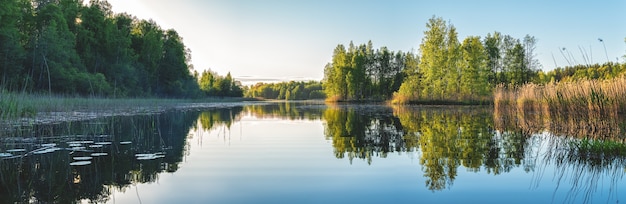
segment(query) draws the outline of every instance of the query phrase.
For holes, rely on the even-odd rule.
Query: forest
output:
[[[432,17],[426,25],[426,29],[417,54],[390,51],[385,47],[374,50],[371,41],[363,45],[355,46],[351,41],[347,49],[340,43],[333,51],[332,61],[325,66],[323,79],[324,89],[329,101],[391,100],[395,103],[473,104],[492,103],[495,86],[516,87],[529,83],[542,84],[583,80],[610,79],[624,75],[626,65],[617,63],[574,65],[556,68],[547,72],[542,71],[542,67],[536,58],[535,49],[538,41],[535,37],[527,35],[520,39],[497,32],[489,33],[485,37],[469,36],[459,42],[455,26],[439,17]]]
[[[218,81],[217,85],[200,86],[199,81],[200,76],[190,63],[191,55],[190,51],[184,44],[181,36],[173,29],[164,29],[152,20],[144,20],[125,13],[113,13],[110,4],[103,0],[91,0],[86,4],[81,0],[2,0],[0,11],[0,88],[10,91],[19,91],[31,93],[45,93],[75,96],[124,97],[166,97],[185,98],[209,96],[242,96],[242,90],[232,78],[211,73],[214,81]]]
[[[272,83],[258,83],[254,85],[249,87],[244,96],[252,98],[259,98],[281,100],[297,100],[320,99],[324,99],[326,96],[323,91],[322,83],[318,81],[298,81],[300,82],[293,81],[288,82]]]

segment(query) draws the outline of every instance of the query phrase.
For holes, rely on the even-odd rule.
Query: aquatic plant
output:
[[[551,83],[543,85],[529,84],[514,88],[509,88],[502,86],[498,86],[494,93],[494,104],[496,110],[514,108],[520,111],[534,110],[537,111],[545,111],[552,115],[569,114],[574,114],[588,116],[596,116],[613,115],[626,112],[626,76],[608,80],[581,80],[573,82]]]

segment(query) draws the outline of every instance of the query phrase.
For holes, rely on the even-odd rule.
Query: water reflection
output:
[[[336,158],[342,158],[346,157],[352,162],[353,158],[365,159],[371,164],[373,155],[384,158],[391,152],[405,152],[414,150],[417,147],[407,145],[403,137],[403,131],[399,120],[390,114],[391,108],[383,106],[337,106],[335,105],[325,110],[323,114],[323,118],[325,122],[325,135],[327,139],[332,141]]]
[[[326,110],[324,114],[326,138],[333,141],[336,158],[348,157],[351,162],[353,158],[365,159],[368,163],[372,163],[372,156],[385,157],[391,152],[414,152],[418,150],[421,154],[419,159],[424,175],[427,179],[425,185],[429,190],[441,190],[452,184],[457,175],[458,168],[462,166],[473,172],[478,172],[484,169],[487,173],[496,175],[506,172],[523,164],[528,143],[525,139],[529,136],[517,131],[499,133],[494,130],[492,112],[488,108],[465,107],[450,108],[399,106],[392,107],[378,106],[335,106]],[[533,166],[523,166],[528,172]]]
[[[111,199],[112,191],[127,191],[133,185],[158,182],[160,173],[179,171],[184,158],[190,154],[189,135],[195,131],[227,131],[237,122],[252,117],[258,120],[308,120],[320,122],[324,129],[324,137],[333,150],[331,160],[343,160],[350,164],[360,160],[372,166],[376,165],[376,158],[388,158],[397,154],[417,158],[420,168],[414,170],[416,177],[424,178],[420,188],[435,192],[453,188],[455,181],[469,173],[478,175],[501,176],[508,174],[523,173],[532,175],[530,190],[539,189],[546,180],[555,184],[554,195],[559,194],[557,202],[593,201],[597,192],[609,192],[609,201],[616,200],[617,186],[622,180],[626,164],[626,147],[623,143],[624,120],[619,118],[596,118],[583,121],[563,115],[551,117],[540,112],[505,112],[487,107],[449,107],[358,105],[330,105],[310,103],[276,103],[272,104],[255,104],[198,111],[169,112],[164,114],[127,117],[113,117],[83,122],[70,122],[53,125],[35,125],[21,129],[14,137],[2,136],[0,140],[0,202],[13,203],[25,201],[34,202],[72,203],[82,201],[105,202]],[[78,157],[92,157],[88,165],[70,166]],[[144,161],[137,154],[154,155]],[[35,154],[35,152],[52,150],[59,149],[48,153]],[[107,153],[103,156],[94,156],[93,153]]]
[[[50,203],[73,203],[82,200],[93,202],[104,202],[108,200],[113,189],[123,190],[136,183],[149,183],[157,181],[159,172],[176,172],[182,159],[185,137],[198,119],[198,113],[188,112],[174,112],[169,114],[128,117],[115,117],[86,122],[70,122],[53,125],[33,126],[30,132],[23,132],[21,137],[2,137],[0,149],[5,152],[12,150],[22,150],[0,160],[0,196],[3,203],[35,202]],[[161,152],[165,157],[152,160],[138,160],[135,154]],[[86,165],[71,166],[70,163],[80,158],[91,162]],[[36,150],[54,145],[55,150],[38,154]]]

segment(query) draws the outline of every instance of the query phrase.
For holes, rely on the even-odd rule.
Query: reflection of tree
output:
[[[501,138],[495,137],[494,132],[491,127],[492,119],[489,111],[479,108],[424,108],[405,106],[394,106],[394,115],[398,117],[407,134],[405,138],[415,138],[407,135],[417,136],[417,140],[413,139],[409,141],[416,141],[422,153],[420,161],[423,167],[424,175],[428,178],[426,182],[427,187],[432,190],[440,190],[452,184],[457,174],[457,168],[461,165],[474,172],[479,172],[482,166],[490,172],[498,175],[502,169],[509,170],[511,168],[503,168],[503,164],[510,160],[512,156],[502,149],[511,149],[506,142],[501,142]],[[503,139],[510,139],[506,135]]]
[[[428,179],[425,183],[430,190],[441,190],[452,184],[457,174],[457,167],[462,166],[473,172],[478,172],[483,168],[489,173],[497,175],[509,171],[514,167],[520,165],[528,153],[525,149],[528,144],[527,135],[515,132],[497,133],[492,129],[493,119],[489,110],[475,107],[441,108],[434,107],[430,108],[399,106],[394,108],[394,114],[399,118],[407,134],[404,138],[412,138],[407,135],[417,136],[417,140],[413,139],[408,141],[417,141],[422,153],[420,161],[423,167],[424,174]]]
[[[301,102],[297,103],[287,102],[282,103],[278,103],[255,105],[249,105],[244,107],[245,111],[257,117],[262,118],[277,118],[293,120],[319,120],[323,112],[324,108],[323,104],[313,102],[309,104]]]
[[[168,114],[122,117],[115,117],[99,119],[94,121],[66,123],[38,128],[52,134],[47,135],[36,140],[40,142],[53,142],[64,146],[66,141],[77,140],[112,141],[111,145],[99,149],[96,151],[107,152],[109,156],[95,157],[91,160],[92,164],[84,166],[69,166],[69,162],[73,161],[72,157],[81,156],[88,156],[92,152],[72,151],[61,150],[52,153],[0,160],[0,202],[12,203],[27,202],[58,203],[75,203],[81,200],[88,200],[94,202],[103,202],[107,201],[113,188],[124,189],[135,183],[156,182],[160,172],[175,172],[182,159],[187,134],[198,117],[198,112],[173,112]],[[166,152],[166,158],[150,161],[137,161],[135,153],[158,152]],[[31,142],[18,144],[27,148],[36,145]],[[121,145],[119,141],[132,141],[131,145]],[[32,141],[28,137],[18,141]]]
[[[224,125],[228,128],[230,128],[233,122],[238,120],[242,111],[243,111],[243,107],[239,106],[229,108],[217,109],[208,111],[204,111],[200,113],[199,120],[201,125],[204,130],[209,131],[219,125]]]
[[[497,174],[510,171],[512,167],[519,165],[524,156],[524,151],[526,142],[525,137],[518,137],[518,134],[496,134],[492,127],[493,119],[489,110],[480,108],[423,108],[407,106],[394,106],[393,109],[387,107],[362,105],[360,106],[338,106],[327,109],[324,113],[326,138],[332,139],[336,157],[341,158],[347,156],[351,160],[355,158],[366,159],[370,164],[373,156],[386,157],[388,152],[405,152],[421,150],[420,162],[423,168],[424,174],[427,178],[426,185],[430,190],[441,190],[452,184],[457,174],[458,167],[462,165],[471,171],[478,172],[483,167],[490,173]]]
[[[324,112],[323,117],[326,121],[325,126],[325,134],[327,138],[332,140],[336,158],[344,158],[346,155],[351,161],[355,158],[366,159],[370,164],[372,160],[372,156],[386,157],[387,153],[406,151],[406,146],[403,137],[403,133],[398,119],[392,116],[389,108],[370,106],[339,106],[329,108]]]

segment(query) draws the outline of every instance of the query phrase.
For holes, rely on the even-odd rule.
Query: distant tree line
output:
[[[199,81],[200,89],[208,96],[217,96],[222,97],[226,96],[231,97],[239,97],[243,96],[244,91],[239,81],[235,81],[231,76],[230,72],[224,77],[220,76],[214,72],[209,70],[205,70],[201,75]]]
[[[269,83],[258,83],[254,85],[249,87],[245,94],[245,97],[262,98],[267,99],[290,100],[324,99],[326,96],[323,91],[321,82],[317,81],[289,81],[291,82]]]
[[[625,76],[626,70],[626,64],[622,64],[610,62],[602,64],[578,65],[572,66],[560,67],[550,71],[545,72],[543,71],[538,71],[536,79],[533,81],[538,84],[554,83],[563,82],[574,82],[580,80],[603,80],[612,79]]]
[[[82,0],[2,0],[0,11],[0,85],[5,89],[33,92],[48,92],[58,94],[107,96],[122,97],[152,96],[165,97],[198,97],[203,95],[198,83],[197,75],[190,64],[190,52],[182,42],[182,37],[173,29],[164,30],[152,20],[142,20],[125,13],[117,14],[112,12],[110,4],[104,0],[91,0],[85,5]]]

